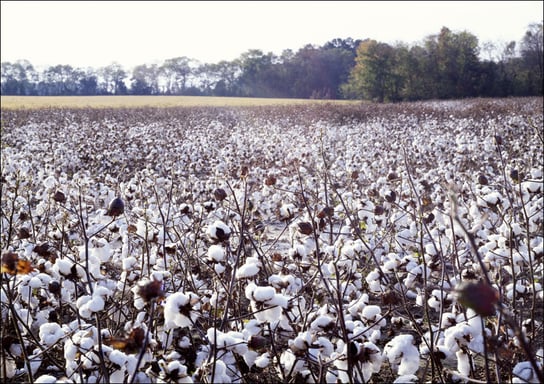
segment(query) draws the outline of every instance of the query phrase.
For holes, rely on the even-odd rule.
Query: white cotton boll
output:
[[[135,257],[131,256],[128,257],[122,260],[122,267],[124,271],[129,271],[133,269],[134,269],[134,267],[138,265],[138,261]]]
[[[301,360],[297,359],[297,357],[288,349],[283,352],[280,357],[280,364],[284,367],[284,371],[287,372],[296,372],[301,370],[304,364],[305,363]]]
[[[300,332],[294,340],[289,340],[288,342],[289,348],[290,348],[296,352],[304,351],[308,349],[309,346],[312,342],[312,335],[308,332]]]
[[[445,330],[444,335],[445,335],[444,344],[450,351],[454,352],[459,351],[461,346],[466,346],[472,337],[472,330],[470,326],[465,321],[449,328]]]
[[[45,374],[40,376],[34,380],[34,383],[41,384],[54,384],[58,382],[58,380],[56,377],[49,375]]]
[[[275,294],[273,298],[266,303],[269,305],[276,305],[285,309],[287,309],[289,305],[289,303],[290,297],[280,294]]]
[[[259,356],[259,353],[255,351],[251,350],[248,350],[243,356],[243,358],[248,367],[250,368],[254,365],[256,360]]]
[[[291,219],[296,212],[296,207],[294,204],[290,203],[286,203],[281,206],[279,210],[279,214],[281,219]]]
[[[313,330],[319,330],[332,326],[334,323],[334,319],[331,317],[327,315],[322,315],[320,316],[319,316],[311,323],[310,328]]]
[[[470,362],[468,354],[466,353],[462,350],[458,350],[456,353],[457,361],[457,368],[458,372],[465,376],[469,376],[470,374]]]
[[[60,339],[64,337],[64,332],[60,325],[56,323],[45,323],[40,326],[39,333],[40,340],[43,345],[47,346],[51,346],[58,342]]]
[[[252,299],[258,302],[266,302],[272,299],[275,295],[275,290],[273,287],[267,286],[257,286],[253,291],[251,299]]]
[[[399,261],[395,259],[391,260],[386,260],[388,261],[384,262],[383,267],[384,272],[391,272],[396,271],[399,265]]]
[[[253,298],[253,293],[257,286],[254,282],[249,282],[246,286],[245,291],[245,295],[247,299],[252,300]]]
[[[379,280],[380,276],[379,270],[375,269],[369,273],[365,279],[368,284],[369,282],[369,284],[374,281]]]
[[[268,322],[269,323],[273,323],[279,320],[281,316],[282,312],[282,308],[280,307],[273,307],[266,309],[267,310],[257,312],[258,308],[255,307],[253,303],[252,304],[252,310],[255,311],[254,316],[259,322],[264,323]]]
[[[73,361],[75,360],[79,350],[77,346],[69,339],[66,340],[64,347],[64,357],[66,361]]]
[[[198,313],[191,310],[192,302],[198,299],[196,295],[192,293],[185,294],[181,292],[176,292],[168,297],[164,306],[165,328],[170,329],[177,327],[190,327],[198,317]],[[184,315],[179,311],[183,309]],[[186,316],[190,310],[190,316]]]
[[[212,239],[222,241],[227,239],[230,235],[231,231],[229,227],[223,221],[219,220],[216,220],[212,225],[208,226],[206,234]]]
[[[93,312],[98,312],[103,310],[105,305],[105,303],[104,299],[100,296],[95,296],[87,303],[86,304],[89,310]]]
[[[363,308],[362,315],[363,319],[368,323],[368,322],[372,322],[376,320],[376,316],[381,314],[381,309],[379,306],[375,305],[368,305]]]
[[[80,348],[85,351],[89,351],[93,349],[95,345],[95,340],[91,337],[83,337],[80,341]]]
[[[63,259],[57,259],[53,267],[53,270],[57,270],[61,275],[67,276],[71,274],[71,269],[73,265],[73,263],[67,259],[65,258]]]
[[[210,382],[225,383],[231,383],[231,379],[230,378],[226,373],[227,368],[224,362],[220,360],[215,360],[215,374],[213,378],[210,377]],[[210,371],[213,372],[213,370],[210,366]]]
[[[236,273],[236,278],[239,279],[252,277],[258,274],[260,270],[259,266],[255,263],[247,263],[239,267]]]
[[[270,364],[270,357],[268,352],[266,352],[255,359],[255,364],[257,367],[262,369],[266,367]]]
[[[245,323],[245,324],[243,332],[244,336],[244,337],[248,338],[251,336],[258,335],[262,330],[260,324],[257,320],[253,319],[252,319]]]
[[[149,232],[148,224],[145,223],[147,222],[141,219],[138,219],[137,222],[136,226],[137,230],[136,231],[136,235],[145,239],[149,237],[147,236]]]
[[[112,293],[107,287],[103,286],[98,286],[94,289],[93,296],[97,296],[106,297],[111,295]]]
[[[43,185],[44,185],[46,189],[52,189],[54,186],[55,188],[56,182],[57,182],[55,177],[53,176],[49,176],[43,180]]]
[[[414,339],[412,335],[403,334],[397,336],[387,343],[384,349],[384,356],[387,357],[390,363],[393,367],[397,367],[399,375],[407,375],[414,374],[419,368],[419,352],[414,343]]]
[[[220,262],[224,260],[225,256],[225,251],[223,247],[219,245],[213,244],[215,245],[211,245],[208,249],[208,258],[216,262]]]
[[[524,361],[516,364],[513,370],[513,378],[512,383],[539,383],[539,379],[530,362],[528,361]],[[538,365],[542,368],[542,363]]]
[[[85,295],[83,296],[82,296],[76,301],[76,305],[80,312],[80,315],[84,317],[85,318],[89,318],[91,313],[89,312],[91,312],[88,307],[87,304],[92,298],[93,297],[89,295]]]
[[[109,354],[109,360],[113,363],[119,365],[117,366],[122,366],[126,363],[127,359],[127,355],[123,352],[119,350],[115,349],[113,349]]]
[[[331,341],[327,338],[323,337],[319,337],[316,344],[320,345],[321,351],[321,355],[323,356],[330,357],[334,350],[334,346]]]
[[[416,383],[417,383],[420,381],[418,377],[416,375],[410,374],[408,375],[403,375],[398,377],[394,380],[393,384]]]
[[[109,376],[109,381],[112,383],[121,383],[125,382],[125,379],[126,367],[121,367],[123,368],[113,371]]]
[[[109,261],[113,252],[109,244],[106,239],[99,239],[96,244],[97,246],[90,249],[90,253],[99,260],[103,263]]]
[[[214,265],[214,271],[219,275],[221,275],[226,269],[226,267],[222,264],[217,263],[217,264]]]
[[[35,349],[33,354],[27,357],[30,362],[30,368],[33,376],[35,376],[42,363],[43,360],[40,353],[37,352],[40,351]]]
[[[27,284],[30,288],[35,289],[41,288],[42,284],[42,281],[38,278],[35,276],[33,277],[32,277],[28,280]]]

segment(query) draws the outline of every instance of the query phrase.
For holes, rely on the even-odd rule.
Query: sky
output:
[[[291,49],[295,52],[307,44],[321,45],[335,38],[372,39],[392,44],[398,42],[413,44],[419,43],[427,36],[438,33],[444,25],[454,32],[467,31],[477,36],[480,42],[490,41],[497,42],[520,41],[530,23],[542,21],[544,2],[538,1],[257,1],[1,1],[1,62],[28,59],[35,67],[62,64],[83,68],[97,68],[116,62],[127,68],[142,64],[162,63],[166,59],[184,56],[206,63],[216,63],[222,60],[233,60],[250,49],[259,49],[266,53],[271,52],[279,55],[285,49]]]

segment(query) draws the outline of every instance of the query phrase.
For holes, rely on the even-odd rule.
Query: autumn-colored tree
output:
[[[345,95],[351,97],[375,100],[379,102],[390,100],[398,99],[400,89],[398,78],[394,70],[396,61],[394,48],[387,44],[378,42],[375,40],[366,40],[361,42],[357,50],[357,55],[355,61],[355,65],[351,72],[348,83],[342,88]]]

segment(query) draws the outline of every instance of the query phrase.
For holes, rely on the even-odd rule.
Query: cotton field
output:
[[[343,105],[328,104],[255,107],[228,107],[2,110],[1,217],[2,276],[1,285],[1,377],[3,382],[68,383],[231,383],[542,382],[543,346],[543,98],[521,99],[441,101],[419,103]]]

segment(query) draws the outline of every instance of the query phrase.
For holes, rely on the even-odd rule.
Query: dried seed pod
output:
[[[476,283],[472,282],[465,282],[459,285],[456,291],[458,300],[463,305],[474,310],[478,314],[482,316],[491,316],[495,315],[496,311],[495,305],[499,302],[499,292],[489,285],[481,281]]]
[[[393,191],[389,191],[389,192],[385,194],[385,200],[390,203],[391,203],[395,202],[396,198],[397,197],[395,192]]]
[[[382,215],[384,212],[384,208],[382,207],[384,206],[379,205],[375,206],[374,210],[374,214],[378,216]]]
[[[388,180],[390,181],[395,180],[399,178],[398,174],[395,172],[393,171],[388,174],[387,179]]]
[[[494,136],[494,137],[496,145],[501,145],[503,144],[503,140],[501,136],[497,135]]]
[[[19,239],[26,239],[31,237],[31,235],[29,229],[25,227],[21,227],[18,232],[18,235]]]
[[[309,235],[313,233],[313,227],[311,223],[309,222],[299,222],[298,225],[299,232],[305,235]]]
[[[226,191],[222,188],[218,188],[213,191],[214,198],[218,201],[223,201],[227,196],[227,195]]]
[[[114,217],[121,215],[124,213],[125,204],[121,197],[117,197],[111,201],[108,207],[108,209],[106,215]]]
[[[520,177],[519,172],[517,169],[512,169],[510,172],[510,176],[514,182],[518,182],[520,181]]]
[[[157,280],[153,280],[143,285],[138,287],[138,293],[146,303],[154,299],[160,299],[164,298],[164,292],[162,289],[162,282]]]
[[[48,286],[50,293],[51,293],[56,296],[60,296],[61,292],[61,284],[57,281],[54,280],[50,282]]]
[[[56,191],[54,195],[53,196],[53,200],[60,203],[65,203],[66,201],[66,197],[64,193],[60,191]]]
[[[479,174],[478,179],[478,183],[481,185],[488,185],[489,182],[488,181],[487,177],[483,174]]]
[[[269,175],[265,180],[265,185],[269,186],[274,185],[276,184],[277,180],[275,176],[271,175]]]
[[[332,217],[334,214],[334,209],[331,207],[327,206],[322,209],[321,209],[317,215],[318,218]]]

